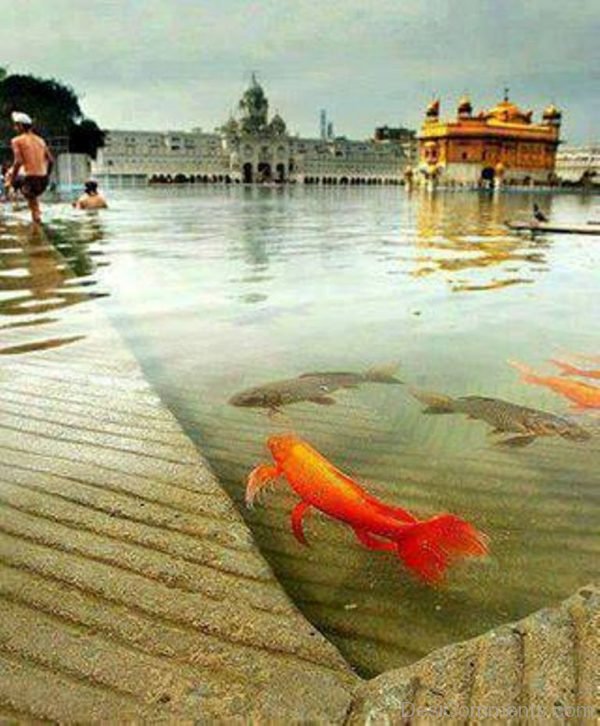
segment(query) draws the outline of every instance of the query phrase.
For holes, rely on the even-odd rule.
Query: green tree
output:
[[[68,143],[71,151],[83,151],[95,157],[97,149],[103,145],[104,134],[93,121],[84,117],[76,93],[72,88],[52,79],[43,79],[28,75],[8,75],[0,76],[0,139],[9,139],[13,134],[10,113],[15,110],[24,111],[32,117],[36,129],[51,142],[61,140]]]
[[[73,126],[70,135],[70,151],[74,153],[82,153],[87,154],[95,159],[97,153],[97,149],[104,145],[105,133],[97,125],[93,120],[85,118],[79,123]]]

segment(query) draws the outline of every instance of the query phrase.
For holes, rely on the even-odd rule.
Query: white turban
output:
[[[11,118],[13,123],[17,123],[27,125],[32,125],[32,120],[28,114],[21,112],[15,111],[11,113]]]

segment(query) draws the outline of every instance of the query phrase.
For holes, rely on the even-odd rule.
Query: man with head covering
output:
[[[20,191],[27,201],[31,214],[33,223],[41,223],[41,212],[38,199],[47,187],[54,160],[44,140],[32,131],[32,119],[26,113],[15,111],[10,115],[18,135],[12,139],[11,143],[14,159],[13,164],[8,174],[8,180],[13,189]]]
[[[92,180],[85,181],[84,192],[73,204],[75,208],[89,210],[107,208],[107,203],[103,195],[98,190],[98,185],[96,181]]]

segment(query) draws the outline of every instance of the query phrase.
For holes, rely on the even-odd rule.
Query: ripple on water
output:
[[[231,395],[244,388],[317,370],[363,371],[373,364],[400,359],[400,377],[408,384],[450,395],[492,396],[560,414],[568,412],[566,401],[547,390],[523,385],[505,360],[520,359],[544,370],[546,359],[572,354],[599,356],[596,312],[600,247],[550,235],[536,241],[506,233],[503,221],[529,215],[534,195],[408,195],[396,188],[258,190],[205,188],[165,192],[128,190],[111,193],[113,212],[102,219],[103,235],[96,242],[70,231],[51,249],[33,255],[20,231],[0,229],[0,271],[33,268],[36,286],[7,291],[0,298],[7,323],[72,316],[93,291],[76,281],[94,280],[109,297],[101,301],[130,342],[152,383],[203,452],[246,518],[261,549],[297,605],[367,675],[407,663],[444,644],[466,638],[564,598],[597,575],[600,560],[598,470],[600,435],[580,444],[552,437],[518,450],[496,446],[486,423],[456,416],[429,416],[404,388],[372,384],[335,393],[336,405],[296,404],[275,417],[226,405]],[[264,443],[268,434],[293,429],[378,496],[425,517],[443,511],[456,512],[486,532],[491,540],[490,560],[456,567],[444,588],[431,589],[413,581],[391,555],[363,550],[345,526],[316,514],[307,521],[308,548],[292,537],[288,517],[296,499],[285,485],[277,487],[251,512],[243,504],[245,479],[252,466],[267,458]],[[548,195],[545,207],[554,218],[571,222],[593,217],[591,198]],[[57,328],[39,339],[79,334]],[[43,309],[56,303],[56,315]]]
[[[0,316],[14,319],[0,326],[7,331],[13,331],[11,338],[3,341],[0,354],[7,356],[34,353],[74,343],[83,338],[84,334],[60,335],[57,329],[65,320],[66,310],[107,294],[88,290],[98,282],[92,277],[101,263],[102,251],[93,247],[103,242],[102,222],[97,218],[82,217],[69,220],[56,218],[56,208],[53,220],[42,227],[32,227],[12,218],[0,222]],[[61,311],[61,317],[50,316],[46,313]],[[44,335],[48,326],[52,326],[52,336]]]

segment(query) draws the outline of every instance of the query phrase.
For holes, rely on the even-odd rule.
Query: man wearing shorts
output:
[[[15,129],[18,134],[11,142],[14,157],[14,161],[8,175],[10,184],[12,188],[21,192],[27,201],[31,214],[33,223],[41,223],[41,212],[38,199],[47,187],[54,160],[44,140],[33,132],[31,119],[27,114],[19,112],[13,112],[11,116]]]

